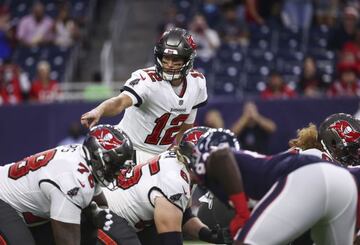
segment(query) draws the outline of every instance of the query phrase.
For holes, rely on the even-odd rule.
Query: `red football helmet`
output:
[[[132,165],[133,153],[133,148],[132,143],[127,135],[122,131],[110,125],[99,125],[92,128],[84,141],[83,146],[86,153],[87,161],[91,168],[94,176],[99,183],[111,189],[116,189],[116,179],[120,170]]]
[[[342,113],[338,113],[330,116],[320,125],[319,130],[319,139],[323,146],[326,151],[335,159],[341,163],[345,165],[360,165],[360,122],[352,116],[348,114]]]

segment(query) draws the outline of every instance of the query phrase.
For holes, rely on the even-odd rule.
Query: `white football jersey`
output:
[[[148,224],[153,224],[154,216],[154,206],[155,198],[161,196],[165,197],[182,211],[186,209],[191,196],[190,189],[190,178],[189,173],[184,164],[178,161],[176,155],[173,151],[167,151],[149,160],[148,163],[138,165],[129,171],[122,173],[118,180],[119,189],[112,191],[103,188],[103,190],[109,205],[110,210],[127,220],[129,224],[138,231],[142,229]]]
[[[42,219],[46,219],[53,218],[52,212],[58,212],[58,210],[51,210],[52,202],[60,202],[63,200],[50,200],[50,195],[44,191],[45,187],[50,184],[54,186],[62,192],[61,198],[67,198],[76,206],[75,210],[79,210],[88,206],[93,197],[101,192],[101,188],[95,185],[93,176],[85,160],[82,145],[70,145],[62,146],[39,153],[26,158],[20,161],[8,164],[0,167],[0,199],[4,201],[17,210],[28,224],[36,223]],[[62,219],[59,217],[61,221],[75,223],[80,220],[80,216],[71,220]]]
[[[135,150],[141,150],[155,154],[159,154],[165,151],[172,143],[183,122],[190,124],[194,122],[197,108],[207,103],[207,97],[206,80],[204,75],[194,70],[190,71],[183,83],[183,89],[178,96],[171,86],[170,82],[162,80],[155,72],[155,67],[149,67],[151,68],[141,69],[132,73],[131,78],[126,81],[123,93],[127,94],[133,99],[134,105],[126,109],[124,116],[118,126],[127,133],[133,143]]]
[[[300,148],[292,148],[294,149],[290,149],[290,151],[293,150],[297,151],[300,154],[306,155],[310,155],[318,157],[324,160],[330,161],[334,161],[331,156],[327,153],[318,149],[314,148],[306,149],[308,150],[303,150]]]

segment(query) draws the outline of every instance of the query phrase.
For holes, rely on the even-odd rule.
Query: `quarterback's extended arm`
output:
[[[131,106],[133,102],[130,96],[127,95],[123,93],[119,95],[106,100],[100,104],[100,105],[88,112],[87,112],[81,116],[81,123],[86,127],[90,128],[96,125],[99,121],[102,116],[114,116],[120,113],[127,108]]]

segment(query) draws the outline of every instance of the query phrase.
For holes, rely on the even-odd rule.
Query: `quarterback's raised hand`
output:
[[[81,116],[81,124],[86,127],[89,128],[91,128],[96,125],[99,121],[102,115],[101,114],[100,110],[99,110],[96,108],[92,110],[88,112],[87,112]]]

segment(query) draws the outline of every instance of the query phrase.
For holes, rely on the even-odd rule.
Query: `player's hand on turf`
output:
[[[220,225],[218,225],[213,229],[211,230],[212,234],[213,240],[212,242],[216,244],[232,244],[233,240],[231,234],[230,235],[230,230],[227,228],[221,228]]]
[[[92,201],[90,205],[91,217],[93,223],[96,228],[102,229],[106,231],[110,230],[111,226],[112,223],[113,225],[112,217],[113,217],[108,208],[101,208],[95,203],[97,202]]]
[[[91,128],[96,125],[99,121],[101,117],[101,114],[99,110],[95,108],[95,109],[92,110],[86,113],[81,116],[81,124],[86,127],[89,128]]]

